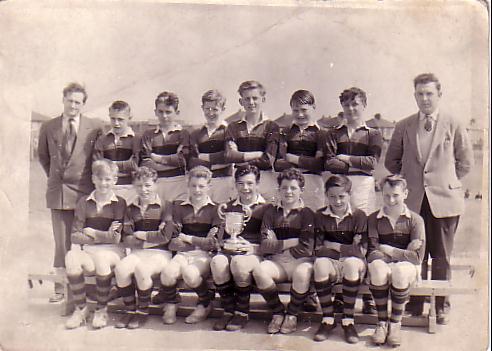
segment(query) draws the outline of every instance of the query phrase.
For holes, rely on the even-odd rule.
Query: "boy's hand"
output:
[[[276,235],[274,231],[270,229],[269,228],[266,232],[267,236],[267,239],[270,240],[277,240],[277,239]]]
[[[121,238],[121,233],[122,225],[121,223],[117,221],[113,221],[108,231],[111,236],[114,240],[115,244],[116,243],[120,242]]]
[[[82,229],[82,233],[88,236],[93,239],[95,239],[96,235],[96,233],[94,229],[89,227],[86,227]]]
[[[341,244],[328,241],[324,241],[323,243],[323,247],[324,246],[327,248],[340,252],[341,248]]]
[[[382,245],[379,245],[379,251],[380,251],[385,254],[393,257],[394,249],[392,246],[384,244],[380,244]]]
[[[153,160],[155,162],[159,163],[161,162],[161,158],[160,155],[154,154],[156,153],[151,153],[150,156],[151,160]]]
[[[205,153],[199,153],[198,155],[198,159],[202,160],[203,161],[210,162],[210,155]]]
[[[192,242],[192,237],[189,235],[187,235],[183,233],[179,233],[178,238],[179,239],[183,242],[186,243],[191,244]]]
[[[359,245],[361,243],[362,237],[360,234],[356,234],[353,238],[353,244],[355,245]]]
[[[145,241],[147,240],[147,232],[143,231],[137,231],[133,233],[134,237],[135,237],[140,240]]]
[[[218,227],[214,227],[210,229],[208,235],[213,237],[216,236],[219,230],[219,228]]]
[[[350,166],[350,158],[351,156],[344,154],[338,154],[340,155],[336,155],[336,158],[346,163]]]
[[[285,157],[286,161],[287,161],[296,165],[300,164],[299,163],[299,156],[290,153],[286,153]]]
[[[414,251],[416,251],[420,249],[423,243],[422,240],[418,239],[415,239],[411,241],[407,247],[407,250]]]

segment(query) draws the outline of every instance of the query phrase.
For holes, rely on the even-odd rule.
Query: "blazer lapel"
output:
[[[440,143],[443,138],[443,135],[446,129],[446,122],[444,118],[440,113],[435,124],[435,130],[433,138],[431,144],[428,158],[426,162],[427,164],[430,160],[435,150]]]
[[[79,129],[77,133],[77,136],[70,159],[74,154],[79,154],[84,147],[84,142],[86,141],[88,133],[91,131],[91,127],[89,122],[86,117],[81,115],[80,118]]]
[[[54,142],[55,140],[56,145],[61,145],[63,141],[63,131],[62,116],[59,116],[58,118],[57,116],[52,130],[52,135]]]
[[[416,150],[416,157],[419,163],[423,165],[424,165],[424,161],[423,160],[419,142],[418,137],[419,113],[418,115],[418,113],[414,115],[413,116],[409,124],[407,131],[409,140],[409,141],[414,144],[412,145],[414,150]]]

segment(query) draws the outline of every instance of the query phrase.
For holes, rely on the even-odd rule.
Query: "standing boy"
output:
[[[99,121],[85,117],[81,113],[88,96],[85,88],[81,84],[71,83],[63,89],[63,111],[62,115],[43,123],[40,130],[38,150],[39,160],[48,178],[46,196],[47,207],[51,209],[51,218],[55,245],[53,266],[57,272],[65,272],[65,256],[71,245],[71,232],[76,204],[81,197],[90,193],[94,188],[91,182],[91,163],[94,144],[102,126]],[[50,302],[58,302],[64,298],[62,284],[55,284],[55,293],[50,298]]]
[[[274,334],[279,332],[290,333],[296,330],[297,320],[297,314],[308,295],[312,269],[311,257],[313,252],[314,242],[314,213],[302,203],[301,195],[304,185],[304,177],[299,170],[292,168],[282,172],[278,177],[279,193],[279,205],[269,204],[264,214],[261,231],[262,240],[260,246],[260,252],[264,255],[271,255],[253,270],[253,276],[259,291],[267,303],[268,307],[273,313],[273,317],[267,328],[267,333]],[[292,281],[291,294],[291,299],[288,310],[288,315],[284,318],[285,309],[280,299],[276,284],[284,281]]]
[[[382,345],[386,342],[391,346],[395,347],[401,345],[401,324],[402,314],[409,297],[410,288],[419,277],[421,264],[425,249],[425,231],[423,218],[409,209],[404,202],[408,195],[407,183],[400,175],[390,175],[383,180],[382,185],[383,205],[380,210],[370,215],[368,219],[368,237],[369,241],[368,254],[368,266],[370,281],[370,288],[376,303],[378,318],[378,324],[372,338],[373,343]],[[391,317],[388,325],[388,294],[391,299]]]
[[[245,111],[241,115],[241,119],[232,123],[227,127],[226,134],[226,161],[239,165],[247,163],[257,166],[261,170],[260,192],[268,202],[274,199],[275,194],[276,184],[275,175],[272,171],[275,158],[277,153],[279,137],[279,128],[276,123],[267,119],[262,111],[262,107],[266,100],[265,96],[266,92],[262,84],[256,81],[246,81],[240,84],[238,91],[240,96],[239,102]]]
[[[182,128],[182,126],[177,123],[176,119],[179,114],[178,106],[179,102],[178,96],[174,93],[165,91],[159,94],[155,101],[155,114],[159,121],[159,125],[155,129],[145,131],[141,140],[141,166],[146,166],[155,169],[158,175],[157,185],[159,197],[165,201],[172,201],[179,197],[184,199],[186,192],[186,184],[185,180],[186,162],[189,152],[189,133]]]
[[[115,326],[119,328],[136,329],[145,324],[149,313],[148,308],[153,287],[153,278],[159,277],[165,266],[171,261],[172,253],[168,249],[168,244],[171,238],[169,231],[165,231],[166,209],[166,204],[161,201],[156,191],[157,171],[144,166],[133,172],[133,185],[137,195],[127,207],[123,231],[123,242],[131,249],[131,253],[116,264],[115,272],[116,282],[124,302],[127,308],[127,312]],[[136,290],[138,297],[138,307],[135,295]]]
[[[323,198],[320,194],[323,187],[323,181],[320,174],[323,170],[322,143],[320,139],[320,129],[314,119],[315,101],[314,95],[310,92],[306,90],[299,90],[294,92],[290,100],[290,104],[292,111],[293,120],[291,125],[282,129],[280,135],[280,139],[278,157],[275,163],[275,170],[279,172],[292,167],[300,169],[303,173],[305,180],[305,188],[302,196],[305,205],[315,211],[324,205]]]
[[[232,198],[234,192],[233,165],[225,160],[225,133],[227,125],[222,116],[225,109],[226,98],[217,90],[209,90],[202,95],[202,108],[206,121],[204,125],[191,132],[190,139],[190,155],[188,167],[190,169],[198,165],[203,165],[212,170],[211,190],[210,195],[213,201],[219,203],[224,203]]]
[[[342,283],[343,299],[343,314],[342,327],[344,331],[345,338],[348,343],[357,343],[359,339],[354,323],[354,308],[359,287],[366,272],[365,254],[367,250],[367,219],[364,212],[350,206],[351,182],[345,175],[334,175],[329,177],[325,184],[325,194],[328,205],[316,212],[315,219],[316,241],[315,254],[317,258],[314,263],[314,279],[323,314],[323,318],[319,328],[314,337],[315,342],[326,340],[331,332],[336,326],[331,290],[335,284]]]
[[[126,206],[125,200],[115,195],[113,188],[117,181],[118,167],[111,161],[104,159],[95,161],[92,166],[92,180],[96,189],[89,195],[83,197],[78,201],[72,231],[72,242],[81,246],[74,246],[67,254],[65,259],[68,282],[73,295],[75,310],[72,315],[66,322],[66,328],[71,329],[81,326],[86,320],[89,313],[86,301],[86,295],[84,273],[96,275],[96,291],[97,305],[92,324],[95,329],[107,326],[107,305],[110,295],[111,282],[115,265],[125,256],[125,249],[120,244],[121,234]]]
[[[93,155],[93,160],[108,159],[114,162],[118,167],[118,180],[115,189],[116,194],[122,197],[129,203],[133,198],[135,193],[132,184],[131,173],[137,168],[139,147],[138,141],[133,130],[129,125],[129,121],[132,117],[130,107],[125,101],[114,101],[109,108],[109,116],[111,128],[105,133],[100,135],[95,144]]]

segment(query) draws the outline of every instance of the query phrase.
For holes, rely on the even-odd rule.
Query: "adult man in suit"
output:
[[[431,73],[423,73],[414,79],[415,98],[420,111],[397,123],[385,159],[385,166],[392,173],[400,173],[408,182],[409,193],[406,205],[412,210],[420,214],[424,218],[426,233],[426,247],[422,269],[422,278],[427,280],[427,265],[429,254],[432,259],[432,280],[446,280],[450,278],[450,257],[452,252],[454,237],[460,216],[464,209],[464,196],[460,179],[469,172],[473,163],[473,151],[465,128],[462,122],[439,110],[439,103],[442,95],[440,81]],[[442,297],[436,299],[437,319],[438,324],[447,324],[449,320],[449,300]],[[423,307],[423,299],[415,298],[410,301],[408,309],[414,315],[421,315]]]
[[[43,123],[40,130],[38,152],[40,162],[48,178],[46,197],[47,207],[51,209],[52,225],[55,242],[54,265],[56,273],[64,272],[65,262],[65,255],[71,245],[70,236],[75,206],[79,198],[90,193],[93,189],[91,178],[91,168],[92,154],[95,141],[100,132],[101,122],[82,116],[81,111],[87,99],[87,93],[84,87],[77,83],[70,83],[63,91],[63,103],[64,107],[63,114]],[[63,299],[63,287],[59,284],[55,284],[55,293],[50,298],[50,302],[57,302]]]

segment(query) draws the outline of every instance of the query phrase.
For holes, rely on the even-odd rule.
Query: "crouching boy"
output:
[[[104,159],[93,162],[92,168],[92,180],[96,189],[90,194],[81,198],[78,203],[75,212],[75,218],[72,229],[72,243],[81,246],[75,246],[68,252],[65,258],[67,276],[70,288],[72,290],[75,309],[72,315],[66,322],[66,328],[71,329],[76,328],[85,323],[89,313],[86,301],[86,293],[84,273],[96,275],[96,291],[97,305],[92,324],[95,329],[107,326],[107,304],[109,299],[113,269],[125,254],[124,246],[119,245],[126,206],[125,200],[115,195],[113,189],[117,181],[118,167],[111,161]]]

